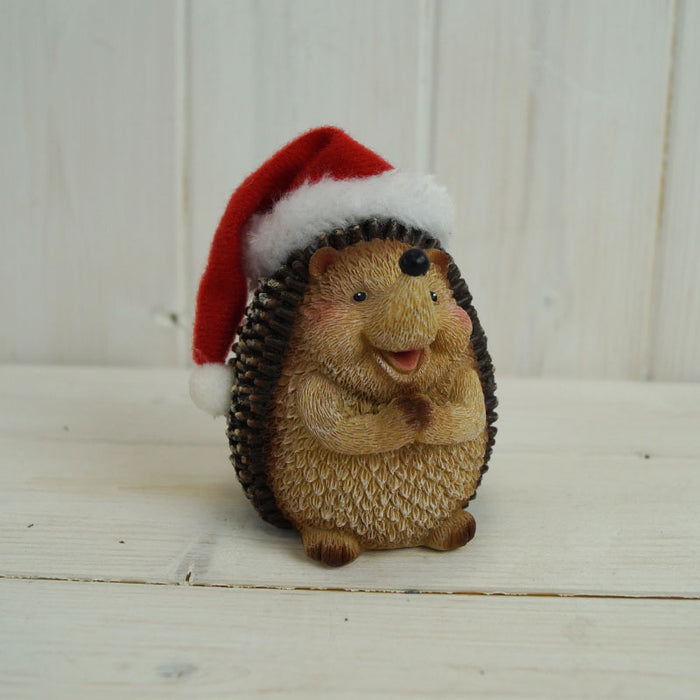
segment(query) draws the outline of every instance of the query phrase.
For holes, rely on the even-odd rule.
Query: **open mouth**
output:
[[[381,351],[381,354],[391,367],[402,373],[409,373],[415,371],[419,364],[423,353],[423,348],[414,348],[409,350],[393,352],[389,351]]]

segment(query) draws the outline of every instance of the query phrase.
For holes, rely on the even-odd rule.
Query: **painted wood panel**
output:
[[[4,94],[0,131],[6,165],[0,175],[1,234],[4,253],[0,258],[0,361],[167,365],[187,363],[195,291],[213,232],[230,194],[246,174],[291,137],[318,123],[337,123],[404,169],[434,169],[455,195],[460,220],[455,255],[472,288],[500,374],[697,380],[700,354],[699,217],[697,199],[697,79],[699,68],[697,4],[683,1],[590,3],[525,0],[482,3],[441,0],[280,1],[226,0],[27,3],[6,1],[0,9],[0,73]]]
[[[680,1],[678,7],[677,33],[673,83],[671,93],[667,168],[658,254],[658,277],[655,288],[651,372],[652,379],[700,381],[700,73],[700,3]]]
[[[0,172],[0,208],[3,212],[0,264],[0,356],[1,360],[134,364],[173,364],[176,360],[176,331],[167,323],[159,324],[176,302],[174,167],[174,6],[169,0],[101,2],[3,2],[0,12],[0,79],[4,90],[0,131],[4,166]]]
[[[265,524],[247,501],[228,461],[227,446],[145,445],[75,442],[33,442],[1,439],[0,444],[0,576],[159,583],[389,591],[420,590],[433,592],[700,597],[700,525],[696,517],[700,480],[698,458],[628,457],[504,453],[494,462],[469,510],[477,521],[477,536],[466,548],[445,554],[421,548],[366,553],[341,572],[315,564],[306,557],[298,534]]]
[[[9,438],[79,442],[117,442],[134,445],[201,445],[220,446],[225,444],[225,419],[213,419],[195,408],[188,394],[188,373],[183,369],[55,367],[0,365],[0,408],[2,435]],[[498,385],[499,412],[496,454],[577,454],[582,456],[669,457],[692,458],[700,455],[700,433],[697,428],[700,387],[692,384],[540,379],[502,378]]]
[[[446,0],[440,4],[435,119],[435,169],[457,198],[459,225],[456,256],[473,290],[498,371],[523,375],[640,378],[646,373],[650,294],[662,164],[673,20],[672,2],[466,2]]]
[[[278,148],[304,130],[327,123],[341,126],[362,142],[379,151],[396,166],[414,169],[428,147],[424,106],[429,96],[424,67],[431,38],[420,31],[430,14],[428,5],[414,0],[361,0],[349,3],[338,0],[284,0],[269,2],[219,0],[192,3],[189,40],[191,86],[189,148],[189,223],[192,234],[190,296],[192,303],[213,234],[232,190]]]
[[[697,601],[376,594],[103,584],[47,581],[0,581],[1,646],[0,667],[6,697],[197,698],[265,697],[274,698],[422,697],[541,698],[692,698],[697,696],[700,611]]]
[[[700,420],[700,385],[514,380],[503,382],[503,419],[490,469],[470,509],[477,522],[477,537],[464,549],[443,554],[419,548],[365,554],[341,572],[309,562],[297,535],[265,524],[246,500],[229,462],[223,422],[186,413],[183,370],[97,370],[22,368],[19,379],[8,367],[0,369],[0,576],[218,585],[482,593],[700,597],[700,522],[696,516],[700,481],[700,444],[695,427]]]

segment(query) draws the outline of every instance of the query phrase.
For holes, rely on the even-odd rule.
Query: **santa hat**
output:
[[[285,146],[248,177],[232,195],[213,240],[207,266],[199,287],[194,328],[193,359],[198,366],[193,372],[190,383],[190,396],[199,407],[216,416],[229,411],[233,371],[225,362],[245,311],[249,284],[274,273],[293,251],[312,245],[321,235],[373,218],[397,220],[405,226],[427,231],[447,246],[452,225],[452,204],[446,190],[435,182],[432,176],[400,172],[379,156],[334,127],[321,127],[303,134]]]

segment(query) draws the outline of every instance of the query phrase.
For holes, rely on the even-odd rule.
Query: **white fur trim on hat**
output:
[[[447,190],[436,183],[433,176],[408,173],[391,170],[372,177],[341,180],[326,178],[311,184],[305,183],[278,201],[270,211],[252,218],[246,232],[245,270],[250,280],[255,280],[271,274],[283,265],[290,253],[297,249],[302,249],[314,242],[318,236],[372,218],[393,218],[408,226],[426,231],[440,240],[443,247],[448,248],[453,221],[453,205]]]
[[[189,389],[191,398],[197,407],[213,416],[224,415],[228,413],[231,403],[231,392],[234,382],[234,370],[232,366],[226,364],[212,363],[207,363],[194,368],[190,376]]]

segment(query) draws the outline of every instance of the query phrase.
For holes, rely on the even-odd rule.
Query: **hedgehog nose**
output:
[[[413,277],[424,275],[428,272],[430,265],[430,260],[422,249],[418,248],[411,248],[403,253],[399,261],[399,265],[402,272]]]

